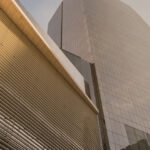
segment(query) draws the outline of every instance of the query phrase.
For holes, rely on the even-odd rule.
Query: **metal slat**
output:
[[[98,128],[97,119],[97,115],[87,105],[78,94],[58,72],[54,68],[39,51],[10,20],[0,9],[0,33],[1,31],[0,38],[2,44],[0,46],[0,118],[1,124],[0,129],[6,128],[5,130],[12,142],[10,146],[17,142],[16,147],[31,147],[31,149],[44,149],[42,148],[48,149],[77,150],[81,149],[98,150],[100,149]],[[3,39],[1,35],[5,35]]]

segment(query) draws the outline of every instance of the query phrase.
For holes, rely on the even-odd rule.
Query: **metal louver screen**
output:
[[[1,9],[0,11],[0,148],[5,149],[33,149],[72,150],[76,149],[95,150],[100,150],[99,139],[99,133],[96,114],[90,109],[78,94],[62,77],[40,52],[24,35],[5,14]]]

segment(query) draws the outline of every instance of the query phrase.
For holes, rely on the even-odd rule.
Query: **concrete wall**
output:
[[[90,45],[89,40],[89,38],[87,26],[86,20],[87,21],[84,13],[85,9],[84,11],[83,1],[81,0],[64,0],[63,3],[63,42],[63,49],[68,51],[72,53],[81,57],[90,62],[92,62],[92,54]]]

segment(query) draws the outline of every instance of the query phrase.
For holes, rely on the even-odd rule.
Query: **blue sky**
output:
[[[58,7],[62,0],[20,0],[24,5],[26,8],[32,15],[35,19],[46,32],[47,32],[47,26],[49,21],[54,13]],[[137,12],[143,19],[146,23],[150,25],[150,0],[120,0],[127,4]]]
[[[49,21],[58,7],[62,0],[20,0],[23,4],[25,7],[31,14],[44,30],[45,31],[47,32],[47,26]]]

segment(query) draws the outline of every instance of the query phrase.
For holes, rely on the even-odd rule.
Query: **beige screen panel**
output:
[[[15,149],[17,148],[22,149],[22,148],[43,149],[43,148],[50,149],[99,149],[99,137],[97,121],[97,116],[81,98],[78,94],[53,67],[40,52],[23,34],[0,9],[0,134],[1,132],[0,143],[4,146],[10,146]]]

